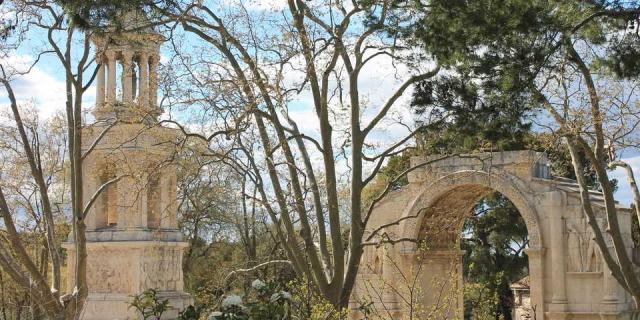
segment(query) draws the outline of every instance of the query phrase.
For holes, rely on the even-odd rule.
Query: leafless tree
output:
[[[440,71],[435,63],[415,63],[415,54],[406,48],[393,29],[403,23],[411,23],[412,11],[410,7],[396,7],[392,1],[375,1],[363,3],[345,1],[313,3],[290,0],[285,7],[272,10],[255,10],[239,2],[222,5],[206,5],[199,2],[165,2],[154,7],[169,24],[176,55],[171,61],[176,86],[167,88],[166,103],[176,110],[190,111],[206,123],[204,134],[197,134],[173,121],[186,135],[207,142],[217,158],[224,162],[251,186],[245,195],[260,204],[269,215],[277,239],[284,249],[296,273],[312,281],[319,292],[336,307],[346,307],[356,278],[363,249],[363,234],[375,205],[393,186],[392,182],[375,200],[365,204],[362,191],[375,177],[388,158],[404,150],[417,131],[397,116],[402,110],[402,98],[416,82],[433,77]],[[370,99],[361,84],[375,75],[377,63],[407,66],[395,75],[397,85],[383,101]],[[375,135],[392,125],[401,126],[407,134],[390,145],[383,145],[375,141]],[[181,27],[192,41],[183,43],[176,35]],[[295,117],[296,110],[309,111],[304,118]],[[196,49],[186,55],[181,51],[187,47]]]
[[[17,29],[5,39],[5,45],[17,39],[16,45],[3,47],[4,60],[0,64],[0,80],[9,100],[12,123],[8,128],[14,130],[16,152],[24,159],[28,174],[24,179],[34,187],[28,203],[35,204],[29,207],[35,224],[42,228],[47,261],[38,265],[42,258],[29,252],[30,245],[22,235],[26,231],[18,224],[23,214],[20,206],[16,206],[14,199],[20,195],[0,183],[0,213],[4,223],[3,234],[0,244],[0,265],[16,284],[30,293],[40,310],[48,319],[79,319],[87,295],[86,274],[86,247],[84,219],[92,202],[83,202],[82,181],[82,160],[90,150],[82,151],[82,104],[84,94],[92,82],[97,69],[90,55],[90,34],[78,32],[70,26],[62,8],[49,1],[13,1],[8,4],[16,15]],[[66,100],[63,119],[64,143],[55,151],[40,144],[44,139],[41,132],[36,131],[30,116],[25,117],[24,113],[32,112],[14,90],[14,82],[31,71],[44,56],[50,56],[64,72],[66,91]],[[67,294],[63,294],[61,270],[64,262],[61,257],[60,239],[56,239],[64,229],[58,229],[65,224],[71,225],[73,241],[77,251],[75,274],[76,281]],[[46,35],[44,43],[33,46],[40,49],[34,62],[25,65],[15,63],[10,59],[20,43],[35,33]],[[53,200],[58,192],[69,198],[67,206]],[[8,176],[16,167],[2,166],[0,173]],[[54,186],[52,174],[59,174]],[[51,266],[51,274],[47,269]]]
[[[551,56],[548,63],[535,81],[534,90],[535,97],[546,109],[554,121],[547,127],[564,139],[569,150],[581,194],[582,206],[589,224],[594,233],[596,242],[611,273],[624,289],[632,295],[637,307],[640,302],[640,281],[635,272],[635,268],[630,253],[625,249],[630,239],[625,239],[618,217],[619,209],[614,197],[615,188],[611,181],[610,169],[622,167],[627,169],[629,184],[635,196],[636,219],[640,219],[640,198],[632,171],[628,164],[621,160],[622,151],[637,148],[640,109],[636,95],[639,82],[634,79],[618,79],[602,68],[596,68],[593,62],[602,57],[607,52],[597,45],[575,39],[570,35],[563,35],[555,53]],[[590,185],[585,173],[590,169],[594,170],[599,188],[603,193],[606,218],[606,227],[603,231],[598,224],[596,213],[595,204],[589,194]],[[595,15],[584,21],[590,21],[600,16]],[[585,169],[585,162],[590,166]]]

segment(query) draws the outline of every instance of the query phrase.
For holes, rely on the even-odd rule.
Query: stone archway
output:
[[[528,251],[531,283],[531,304],[535,306],[542,305],[543,280],[541,256],[535,254],[541,251],[541,232],[536,208],[521,190],[527,190],[526,186],[519,179],[499,170],[489,172],[470,170],[461,170],[439,178],[424,189],[407,208],[403,214],[403,222],[400,226],[399,230],[404,238],[415,238],[429,244],[429,248],[405,248],[403,255],[414,259],[420,255],[422,272],[429,278],[422,286],[424,290],[433,290],[433,286],[442,285],[441,281],[435,280],[451,278],[453,272],[458,279],[451,285],[458,287],[459,292],[456,303],[449,302],[456,310],[450,306],[450,312],[461,315],[463,306],[462,289],[462,263],[461,259],[463,252],[459,251],[459,240],[463,222],[471,213],[473,208],[481,199],[494,192],[499,192],[507,198],[515,205],[526,224],[530,242]],[[442,295],[435,295],[432,300],[427,297],[422,301],[423,305],[433,305],[435,299],[442,300]],[[417,219],[406,219],[415,215]]]
[[[361,269],[352,301],[366,297],[373,289],[378,297],[377,307],[382,308],[396,320],[407,316],[407,301],[394,286],[399,287],[399,281],[408,277],[397,275],[405,272],[415,275],[417,269],[434,279],[445,277],[441,274],[460,254],[450,247],[438,246],[439,241],[444,244],[459,236],[460,225],[455,224],[468,215],[475,204],[489,193],[497,191],[510,200],[518,209],[526,224],[530,239],[528,251],[531,292],[531,304],[535,307],[535,319],[621,319],[630,308],[630,300],[606,270],[575,269],[570,262],[573,256],[582,256],[584,248],[576,245],[575,237],[588,240],[589,229],[585,225],[577,187],[573,181],[551,177],[545,154],[527,151],[480,154],[448,158],[431,163],[436,157],[417,157],[412,159],[412,166],[423,166],[409,176],[409,186],[392,194],[376,206],[367,230],[374,230],[385,225],[384,234],[391,238],[416,240],[383,245],[386,255],[379,274],[370,273],[366,267]],[[371,258],[380,256],[379,249],[366,248],[363,260],[365,267]],[[418,284],[424,292],[423,302],[430,306],[429,296],[434,294],[424,281]],[[629,224],[629,211],[621,210],[621,225]],[[592,200],[599,204],[601,195],[592,191]],[[418,243],[430,243],[433,248],[419,248]],[[461,295],[454,303],[459,309],[462,305]],[[449,312],[445,319],[455,319],[454,313]],[[457,275],[461,286],[461,270]],[[456,286],[455,280],[447,288]],[[420,241],[429,237],[429,241]]]

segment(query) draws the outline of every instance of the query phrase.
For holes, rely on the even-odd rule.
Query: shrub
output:
[[[169,299],[161,300],[156,289],[147,289],[141,293],[132,297],[133,299],[129,306],[135,308],[144,320],[154,319],[155,320],[160,320],[163,313],[170,308],[168,300]]]

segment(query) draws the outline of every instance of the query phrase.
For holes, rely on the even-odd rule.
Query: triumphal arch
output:
[[[135,309],[130,307],[133,297],[148,289],[157,290],[159,300],[168,300],[171,309],[163,314],[163,319],[176,319],[179,311],[193,302],[190,296],[184,292],[182,259],[187,243],[183,241],[177,222],[177,175],[174,161],[178,135],[176,130],[157,125],[161,111],[157,104],[159,50],[163,37],[151,29],[143,14],[138,12],[129,12],[121,16],[123,28],[134,32],[118,32],[110,30],[93,38],[99,67],[96,77],[96,104],[93,110],[94,122],[83,129],[83,189],[85,206],[93,203],[86,218],[87,260],[86,270],[89,292],[82,320],[141,319]],[[72,234],[66,244],[70,287],[74,284],[76,256],[75,247],[72,242],[74,238]]]
[[[480,199],[496,191],[507,197],[518,209],[526,224],[529,236],[529,245],[526,251],[529,262],[530,305],[528,312],[529,319],[631,319],[632,300],[611,275],[601,257],[583,213],[577,184],[571,180],[552,177],[549,162],[544,154],[531,151],[514,151],[446,157],[436,156],[411,158],[411,164],[420,168],[410,173],[408,186],[389,195],[374,208],[367,233],[383,228],[377,236],[400,241],[366,248],[359,276],[352,300],[352,306],[357,309],[365,301],[373,302],[376,314],[395,319],[407,318],[411,315],[413,319],[463,319],[462,254],[459,244],[464,219],[469,216]],[[629,251],[633,250],[629,209],[620,208],[619,213],[620,222]],[[591,190],[590,195],[599,216],[599,224],[604,228],[605,221],[602,194]]]

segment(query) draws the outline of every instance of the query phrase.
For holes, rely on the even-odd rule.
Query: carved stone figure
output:
[[[601,256],[597,245],[594,239],[595,234],[584,218],[583,218],[575,222],[567,222],[566,229],[567,238],[568,258],[567,264],[568,266],[567,271],[572,272],[598,272],[602,271],[601,262]]]
[[[583,230],[582,226],[577,226],[573,223],[567,222],[566,227],[567,243],[568,253],[567,266],[567,271],[572,272],[585,272],[585,258],[584,245]]]
[[[602,272],[602,262],[603,264],[601,253],[599,248],[595,240],[595,234],[591,227],[587,226],[589,231],[587,233],[589,236],[587,240],[586,254],[585,259],[586,257],[586,272]]]

